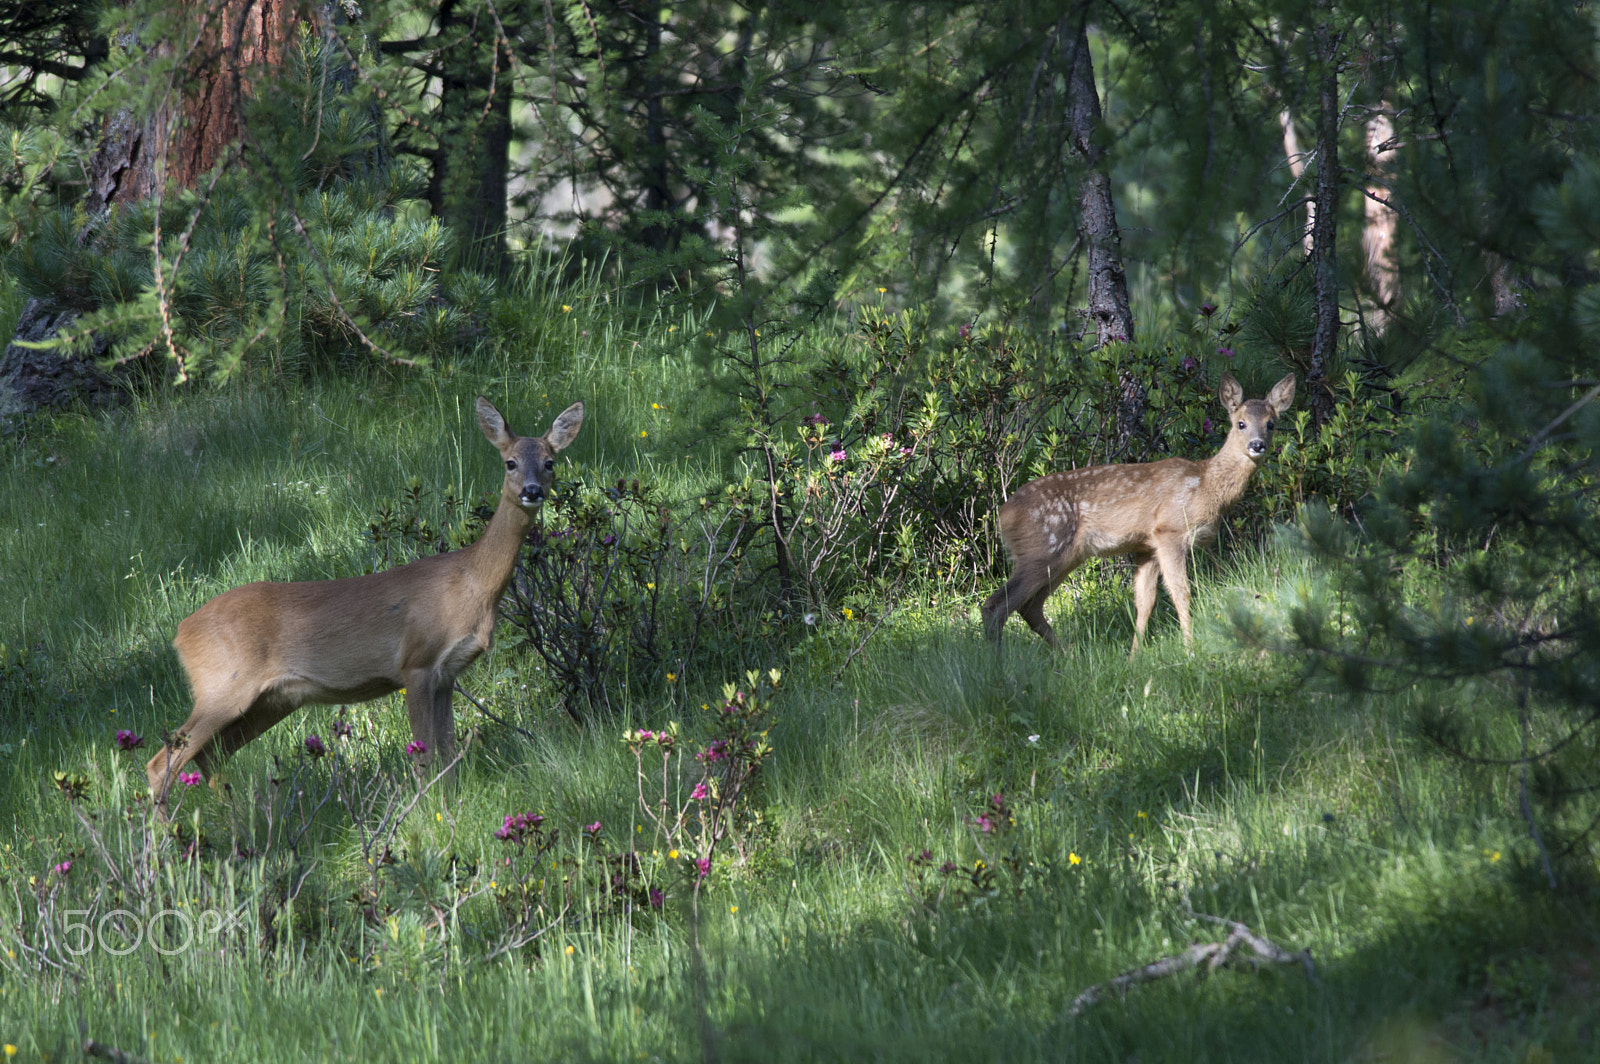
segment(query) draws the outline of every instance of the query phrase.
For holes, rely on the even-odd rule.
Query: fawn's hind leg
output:
[[[1025,611],[1029,603],[1041,592],[1047,596],[1051,588],[1048,566],[1044,562],[1019,563],[1010,579],[983,603],[982,612],[986,637],[997,643],[1001,640],[1004,625],[1011,613]],[[1030,619],[1029,624],[1038,632],[1038,627]]]

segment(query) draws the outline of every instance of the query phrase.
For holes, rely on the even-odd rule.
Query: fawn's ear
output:
[[[1281,416],[1292,405],[1296,388],[1295,375],[1291,372],[1278,382],[1267,395],[1266,402],[1273,407],[1276,416]]]
[[[499,449],[503,451],[515,440],[515,434],[508,429],[502,415],[486,397],[479,396],[475,403],[480,429],[488,440]]]
[[[1221,379],[1219,389],[1219,398],[1222,404],[1229,414],[1245,402],[1243,390],[1232,374],[1225,372]]]
[[[560,451],[567,447],[577,435],[584,417],[584,404],[580,401],[574,403],[555,418],[545,438],[553,451]]]

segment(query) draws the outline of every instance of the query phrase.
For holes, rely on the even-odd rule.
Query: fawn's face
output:
[[[1231,375],[1225,374],[1221,382],[1219,397],[1228,411],[1231,424],[1226,448],[1239,450],[1258,465],[1270,450],[1272,438],[1278,420],[1293,402],[1295,381],[1292,373],[1277,383],[1264,399],[1245,400],[1241,387]]]
[[[1231,412],[1232,426],[1229,433],[1238,437],[1237,446],[1242,445],[1244,451],[1253,461],[1260,462],[1269,451],[1276,424],[1277,413],[1265,400],[1249,400]]]

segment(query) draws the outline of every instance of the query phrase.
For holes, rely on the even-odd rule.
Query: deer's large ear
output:
[[[576,436],[581,426],[584,415],[584,404],[580,401],[574,403],[555,418],[545,438],[552,450],[559,451],[567,447]]]
[[[1230,413],[1244,403],[1245,399],[1242,388],[1232,374],[1225,372],[1221,379],[1219,389],[1219,398],[1225,409]]]
[[[515,437],[507,427],[502,415],[488,399],[480,395],[476,400],[476,408],[480,429],[488,440],[499,449],[503,450],[513,442]]]
[[[1266,402],[1272,406],[1277,416],[1281,416],[1293,403],[1296,387],[1295,375],[1291,372],[1277,383],[1267,395]]]

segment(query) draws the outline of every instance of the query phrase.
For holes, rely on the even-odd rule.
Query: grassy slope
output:
[[[974,626],[976,599],[929,599],[900,613],[834,682],[860,628],[838,619],[806,634],[784,665],[767,802],[773,841],[750,867],[718,874],[702,908],[699,961],[686,900],[675,896],[667,917],[554,929],[537,951],[483,965],[463,926],[413,963],[386,930],[339,918],[339,900],[362,883],[361,854],[345,817],[324,809],[299,847],[312,884],[292,925],[307,932],[276,948],[87,954],[77,981],[0,961],[0,1037],[30,1059],[70,1057],[81,1032],[153,1059],[697,1059],[708,1037],[718,1059],[1178,1060],[1531,1059],[1529,1047],[1592,1054],[1596,1011],[1580,982],[1600,953],[1592,901],[1538,894],[1506,781],[1445,762],[1420,745],[1407,721],[1430,690],[1352,701],[1299,687],[1285,664],[1241,653],[1212,625],[1188,657],[1164,603],[1152,647],[1129,662],[1130,595],[1111,569],[1090,569],[1052,604],[1074,649],[1054,657],[1014,624],[1002,668]],[[0,790],[0,876],[8,922],[32,910],[29,879],[76,853],[66,898],[100,867],[50,778],[59,769],[92,776],[91,805],[110,823],[141,781],[138,757],[113,750],[115,728],[156,736],[188,713],[183,684],[167,642],[178,620],[211,595],[248,579],[345,575],[372,563],[361,534],[379,502],[392,502],[410,476],[471,498],[500,473],[469,417],[471,395],[487,390],[518,429],[538,431],[573,397],[591,404],[573,459],[604,475],[643,472],[680,497],[714,483],[688,427],[707,398],[662,326],[640,345],[602,336],[605,357],[443,372],[428,380],[200,390],[99,418],[65,417],[0,444],[0,643],[32,648],[26,671],[0,683],[8,771]],[[508,733],[458,704],[458,719],[482,731],[459,788],[418,805],[401,836],[410,854],[461,854],[479,875],[492,875],[501,815],[534,807],[568,828],[598,818],[619,835],[632,831],[635,766],[617,736],[625,724],[691,720],[709,691],[684,691],[655,676],[630,684],[629,718],[579,731],[541,700],[531,661],[506,652],[476,664],[467,682],[527,732]],[[1315,986],[1290,969],[1166,980],[1066,1024],[1059,1014],[1081,988],[1216,933],[1182,917],[1184,890],[1197,910],[1246,921],[1289,949],[1311,948],[1321,969]],[[213,837],[232,832],[247,791],[290,764],[306,731],[327,732],[332,710],[314,706],[270,733],[230,766],[234,798],[190,793],[182,814]],[[1235,595],[1306,578],[1286,556],[1235,557],[1200,574],[1196,612],[1216,619]],[[924,903],[957,880],[928,872],[920,888],[908,857],[925,849],[967,871],[980,858],[1002,871],[993,897]],[[403,773],[404,711],[394,698],[364,708],[358,719],[378,741],[362,771]],[[1017,826],[987,838],[971,826],[996,791],[1007,794]],[[258,905],[262,883],[241,882],[233,900]],[[162,861],[182,894],[183,862]]]

